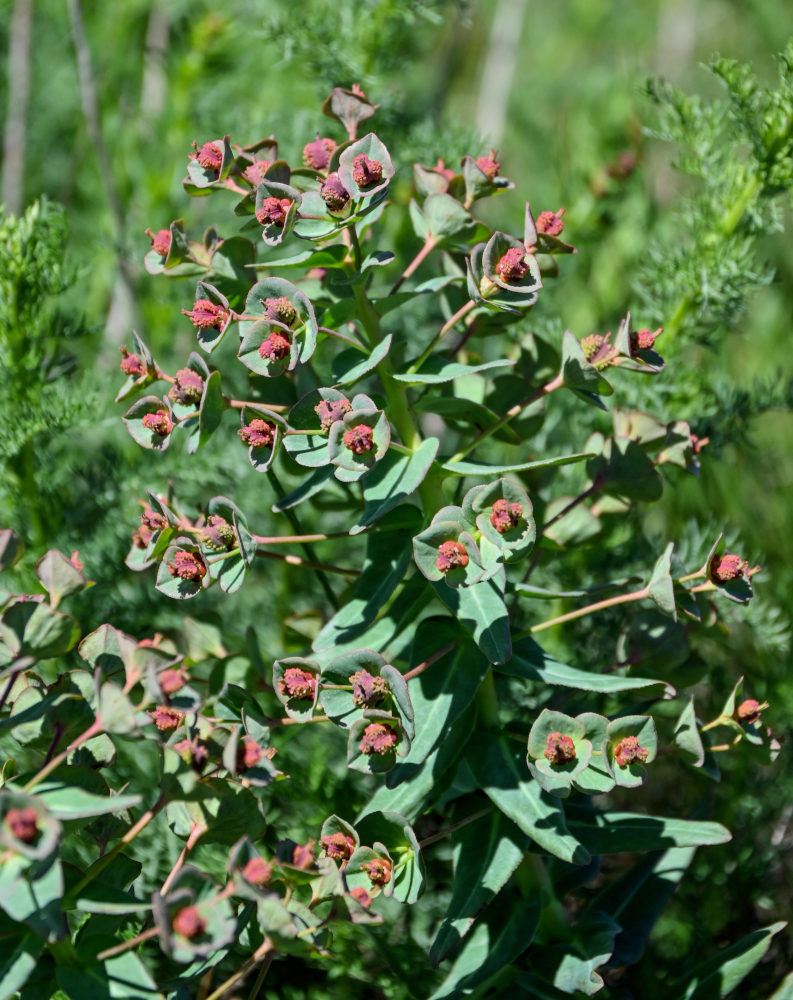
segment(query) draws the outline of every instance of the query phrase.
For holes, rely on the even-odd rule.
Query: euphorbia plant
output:
[[[631,650],[609,673],[556,661],[532,638],[547,629],[622,605],[703,630],[719,615],[716,599],[749,600],[753,569],[719,541],[692,566],[677,565],[672,541],[645,568],[642,586],[594,579],[574,593],[556,593],[532,582],[581,540],[580,514],[625,519],[661,495],[663,465],[696,471],[697,439],[683,419],[667,425],[640,411],[613,409],[613,434],[586,427],[586,416],[632,377],[667,378],[653,332],[624,317],[616,335],[566,332],[555,340],[527,332],[564,255],[574,253],[561,211],[521,209],[514,233],[493,232],[471,214],[481,199],[516,187],[503,176],[497,153],[464,157],[460,171],[414,165],[416,194],[407,211],[417,242],[413,258],[400,262],[380,241],[398,154],[359,128],[376,110],[361,91],[337,88],[322,109],[343,128],[334,136],[303,137],[300,158],[281,159],[274,138],[239,147],[227,137],[195,145],[184,184],[186,193],[229,200],[227,224],[192,242],[180,220],[154,233],[145,266],[154,274],[199,280],[183,309],[199,347],[169,375],[137,335],[121,361],[126,426],[142,447],[199,449],[213,438],[249,457],[252,475],[264,473],[261,505],[243,512],[233,499],[214,495],[197,514],[152,483],[126,563],[134,571],[156,567],[156,589],[170,599],[198,598],[207,588],[261,587],[261,557],[285,561],[298,587],[322,585],[324,621],[300,656],[257,650],[273,667],[265,683],[238,684],[210,650],[186,651],[170,637],[138,642],[106,625],[79,644],[82,666],[52,678],[35,663],[69,651],[77,633],[56,604],[87,584],[77,563],[50,552],[38,566],[49,599],[9,596],[2,616],[4,725],[26,750],[23,767],[6,765],[2,797],[5,909],[20,958],[3,982],[23,984],[43,950],[88,975],[135,982],[139,992],[175,996],[222,965],[205,997],[217,1000],[251,972],[255,993],[274,958],[329,954],[333,921],[375,924],[394,915],[388,899],[411,905],[446,866],[429,848],[449,836],[455,861],[450,900],[425,962],[447,974],[434,997],[462,996],[514,978],[526,995],[593,994],[604,984],[596,968],[644,945],[651,925],[636,931],[641,895],[634,884],[587,894],[571,918],[559,898],[594,882],[604,854],[656,852],[635,865],[635,882],[650,880],[675,855],[679,880],[696,846],[726,842],[728,830],[707,820],[648,815],[640,786],[652,779],[659,754],[715,772],[714,755],[745,740],[773,758],[776,745],[751,698],[701,726],[691,698],[671,717],[664,703],[683,696],[661,672],[641,673],[642,655]],[[348,761],[347,793],[307,842],[292,841],[288,814],[265,822],[290,771],[290,742],[280,743],[285,726],[326,726],[327,754]],[[163,814],[176,861],[162,882],[133,893],[141,867],[121,870],[141,831]],[[154,763],[148,787],[125,791],[116,745],[135,740]],[[321,493],[347,518],[343,531],[301,531],[296,509],[311,512]],[[123,916],[111,931],[71,938],[62,914],[74,912]],[[555,400],[567,392],[580,404],[581,422],[549,435]],[[114,823],[61,830],[60,822],[111,813]],[[542,600],[578,601],[598,598],[547,618]],[[249,373],[247,399],[230,394],[241,364]],[[50,707],[60,713],[49,745],[40,720]],[[709,729],[730,726],[733,743],[709,745]],[[566,496],[566,466],[583,474],[577,494]],[[75,804],[58,795],[70,783],[83,789]],[[91,749],[91,778],[75,756]],[[326,542],[344,565],[316,553]]]

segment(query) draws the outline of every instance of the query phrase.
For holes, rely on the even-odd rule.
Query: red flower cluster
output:
[[[436,568],[445,574],[455,568],[465,568],[469,562],[469,557],[464,545],[458,541],[448,541],[441,544],[438,549],[438,555],[436,559]]]
[[[576,752],[573,739],[569,735],[565,735],[557,731],[549,734],[546,739],[546,746],[544,752],[544,756],[550,763],[557,764],[563,764],[572,761],[576,759]]]

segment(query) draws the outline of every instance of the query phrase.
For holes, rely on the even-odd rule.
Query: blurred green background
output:
[[[494,148],[516,190],[482,207],[484,221],[520,233],[525,199],[538,211],[567,206],[566,231],[580,250],[542,297],[537,324],[557,316],[579,336],[614,328],[628,308],[643,326],[657,319],[639,284],[654,249],[685,237],[681,200],[696,184],[675,170],[676,146],[650,137],[658,113],[644,91],[646,77],[661,76],[708,99],[721,94],[719,82],[701,66],[715,52],[750,63],[763,83],[775,80],[774,58],[793,29],[788,0],[581,0],[536,5],[522,0],[304,0],[231,0],[222,6],[199,0],[140,0],[80,6],[77,0],[0,1],[0,105],[5,116],[1,201],[13,217],[42,196],[64,207],[45,207],[34,245],[8,220],[0,234],[0,465],[0,521],[24,534],[32,557],[50,546],[79,551],[95,586],[78,611],[85,632],[106,619],[138,635],[175,626],[184,610],[159,604],[150,577],[120,571],[145,488],[174,490],[188,509],[217,493],[234,495],[257,532],[273,527],[269,487],[245,472],[246,458],[215,440],[196,459],[141,451],[126,436],[111,398],[121,381],[118,349],[137,328],[167,370],[180,365],[194,345],[192,330],[178,310],[192,299],[188,285],[154,279],[143,270],[147,226],[156,231],[183,215],[194,239],[218,217],[215,200],[188,199],[180,186],[190,146],[228,133],[242,145],[274,132],[287,159],[296,161],[304,143],[330,127],[317,110],[332,86],[358,83],[381,108],[374,124],[401,166],[392,192],[396,202],[408,203],[413,159],[428,164]],[[654,538],[686,539],[693,530],[725,531],[750,561],[763,566],[750,623],[732,626],[728,654],[714,654],[726,692],[739,674],[747,674],[750,696],[770,700],[769,723],[782,736],[793,697],[789,666],[789,595],[793,586],[793,523],[789,499],[793,470],[793,422],[791,415],[793,273],[788,204],[760,242],[759,254],[773,274],[729,323],[691,334],[676,354],[680,386],[670,370],[634,401],[711,437],[699,479],[677,477],[640,530]],[[610,984],[612,995],[652,996],[682,955],[710,952],[787,913],[793,888],[793,785],[787,748],[771,768],[736,761],[716,787],[693,775],[675,794],[684,809],[704,796],[736,836],[727,846],[702,852],[664,916],[641,964]],[[312,611],[317,594],[295,595],[283,574],[268,568],[265,585],[272,620],[258,634],[273,656],[300,639],[278,624],[286,612]],[[189,612],[206,618],[223,611],[225,630],[241,638],[254,612],[261,623],[261,588],[250,586],[232,598],[209,594]],[[782,935],[742,993],[760,1000],[792,965],[791,941]],[[398,254],[416,251],[410,231],[393,225],[387,235]],[[301,997],[313,987],[296,980],[279,995]],[[404,995],[384,982],[382,996]],[[581,446],[593,420],[584,415]]]

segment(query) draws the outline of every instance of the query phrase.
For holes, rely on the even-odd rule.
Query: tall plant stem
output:
[[[633,602],[647,598],[649,594],[649,588],[645,587],[638,590],[608,598],[545,621],[541,622],[518,634],[512,638],[518,640],[560,624],[586,616],[590,614],[610,607]]]
[[[24,787],[24,791],[28,793],[54,770],[63,763],[71,752],[89,739],[103,731],[103,727],[99,719],[95,719],[93,723],[81,734],[77,737],[62,751],[45,764],[40,770]]]
[[[389,295],[395,294],[406,279],[410,277],[437,245],[435,239],[429,234],[423,246],[405,269],[400,277],[391,288]]]
[[[205,999],[208,1000],[220,1000],[226,996],[230,990],[240,979],[244,978],[257,963],[269,956],[268,965],[272,960],[273,944],[268,938],[263,943],[249,959],[234,973],[230,976]]]

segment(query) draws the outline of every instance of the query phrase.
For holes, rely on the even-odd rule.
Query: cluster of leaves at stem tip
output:
[[[193,325],[198,347],[172,375],[162,369],[137,333],[121,361],[126,426],[139,444],[161,452],[173,445],[194,452],[214,437],[245,454],[271,490],[272,511],[242,510],[227,496],[210,497],[198,514],[182,509],[177,494],[149,491],[126,562],[133,571],[156,569],[156,588],[166,599],[194,599],[211,586],[231,594],[247,581],[263,588],[262,559],[284,560],[299,586],[321,586],[330,611],[303,657],[253,647],[241,678],[218,631],[186,618],[184,634],[136,639],[107,624],[85,636],[60,603],[90,586],[77,556],[48,551],[35,566],[44,594],[2,593],[0,624],[0,907],[5,951],[0,960],[0,994],[12,997],[27,981],[77,997],[82,976],[143,996],[177,996],[214,970],[213,1000],[255,969],[261,978],[275,958],[327,956],[334,921],[376,926],[423,892],[430,845],[451,836],[455,858],[451,897],[429,951],[439,998],[470,995],[505,973],[536,997],[598,992],[601,965],[634,962],[650,933],[635,888],[661,872],[673,887],[700,846],[726,842],[730,833],[716,822],[625,812],[593,797],[615,791],[621,803],[653,773],[659,753],[718,779],[717,754],[741,745],[771,762],[778,747],[756,699],[740,699],[741,677],[717,717],[703,723],[693,701],[655,673],[640,677],[641,658],[627,642],[619,669],[604,674],[553,659],[532,637],[545,629],[626,603],[694,631],[718,621],[720,600],[748,602],[754,570],[719,537],[694,567],[678,565],[670,542],[634,590],[622,579],[560,593],[529,584],[529,573],[573,548],[584,530],[579,516],[619,519],[662,495],[664,465],[696,473],[703,444],[684,419],[665,424],[645,412],[613,409],[613,434],[573,438],[563,455],[534,453],[554,393],[571,393],[585,413],[628,378],[665,378],[660,333],[622,318],[615,334],[565,332],[559,344],[525,331],[571,245],[564,211],[522,209],[513,232],[492,231],[472,214],[480,200],[513,189],[494,151],[464,157],[459,168],[415,164],[409,214],[417,252],[406,264],[379,245],[395,169],[392,154],[374,132],[358,135],[377,109],[357,87],[335,89],[322,107],[334,134],[307,137],[297,166],[280,157],[275,137],[239,147],[228,136],[194,144],[183,185],[188,195],[231,201],[228,223],[194,241],[180,219],[152,233],[145,267],[163,278],[198,280],[177,321]],[[329,756],[345,746],[351,792],[308,841],[290,839],[287,813],[276,808],[291,762],[283,727],[324,725]],[[558,895],[595,879],[603,854],[653,851],[569,916]],[[303,534],[296,509],[325,491],[347,515],[347,531]],[[150,826],[175,845],[170,873],[153,881],[133,843]],[[532,692],[533,719],[497,697],[510,683]],[[569,465],[586,471],[580,494],[565,497],[557,478]],[[434,811],[453,818],[452,825],[421,840],[415,830]],[[591,599],[558,617],[541,620],[542,601]],[[9,529],[0,535],[2,567],[15,563],[22,544]],[[316,549],[340,534],[345,566],[328,563]],[[256,520],[289,524],[292,533],[255,534]],[[696,967],[680,984],[681,997],[710,972]],[[245,368],[248,399],[227,394]],[[676,699],[683,707],[654,719],[653,706]],[[726,744],[711,741],[717,727],[730,733]]]

